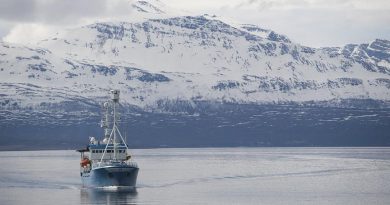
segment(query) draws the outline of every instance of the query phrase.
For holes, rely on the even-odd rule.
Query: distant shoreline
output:
[[[364,145],[360,146],[215,146],[211,147],[209,146],[187,147],[134,147],[130,147],[128,148],[132,150],[147,149],[217,149],[222,148],[220,149],[227,148],[322,148],[320,149],[327,148],[349,148],[347,149],[354,148],[390,148],[390,145],[367,146]],[[63,148],[59,148],[37,149],[33,149],[35,148],[27,149],[8,149],[0,148],[0,152],[27,151],[61,151],[74,150],[74,151],[78,148],[71,149]]]

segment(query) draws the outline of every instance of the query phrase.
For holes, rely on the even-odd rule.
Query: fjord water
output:
[[[189,149],[143,149],[133,150],[133,154],[140,167],[136,191],[113,191],[88,189],[82,188],[79,175],[79,154],[71,150],[63,151],[26,151],[0,152],[0,204],[107,204],[390,204],[390,148],[197,148]]]

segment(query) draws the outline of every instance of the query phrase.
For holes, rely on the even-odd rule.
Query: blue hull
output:
[[[122,187],[135,188],[139,168],[135,167],[125,166],[104,166],[106,167],[101,167],[93,169],[88,173],[82,173],[81,176],[83,183],[84,187]]]

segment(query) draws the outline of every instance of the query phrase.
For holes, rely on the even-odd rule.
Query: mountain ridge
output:
[[[43,146],[68,148],[85,141],[86,136],[99,135],[98,123],[101,103],[107,100],[108,90],[120,89],[124,128],[134,131],[134,147],[183,146],[346,146],[351,145],[388,146],[390,96],[390,40],[376,39],[368,43],[350,44],[340,47],[313,48],[295,43],[285,35],[250,24],[240,24],[212,15],[190,15],[184,12],[177,12],[167,6],[157,6],[150,0],[135,2],[134,15],[140,15],[128,22],[100,22],[62,31],[50,38],[28,45],[20,45],[0,41],[0,144],[19,147],[24,140],[40,139]],[[10,141],[8,136],[16,136]]]
[[[162,87],[194,87],[203,87],[196,89],[179,91],[169,96],[161,96],[161,98],[180,96],[178,92],[193,93],[189,96],[181,96],[189,100],[194,97],[214,95],[219,91],[230,92],[231,101],[254,102],[251,98],[262,99],[256,102],[330,100],[342,98],[344,94],[353,93],[344,97],[384,100],[389,100],[389,51],[390,41],[382,40],[375,40],[369,44],[347,45],[341,48],[312,48],[293,43],[286,37],[271,31],[252,26],[247,32],[248,25],[244,25],[243,31],[218,20],[209,19],[204,16],[186,16],[163,19],[151,19],[141,23],[96,23],[77,29],[67,38],[53,38],[47,41],[41,41],[39,49],[11,46],[15,49],[25,49],[14,53],[34,52],[25,56],[15,56],[15,60],[4,58],[13,67],[27,67],[24,73],[30,73],[25,80],[31,84],[51,83],[40,80],[36,83],[34,77],[67,81],[74,81],[74,85],[86,79],[95,88],[98,80],[105,81],[106,87],[115,87],[115,83],[107,85],[108,81],[116,80],[128,85],[133,84],[140,88],[139,82],[132,83],[131,79],[137,79],[145,84],[156,83]],[[7,55],[7,44],[2,42],[2,59]],[[303,95],[313,95],[313,91],[321,91],[322,96],[308,98]],[[262,32],[262,36],[253,34],[254,30]],[[126,89],[134,87],[117,85],[117,87]],[[88,38],[73,38],[72,34]],[[220,101],[223,96],[219,93],[219,99],[209,99]],[[8,74],[12,80],[12,70]],[[76,85],[72,90],[78,90]],[[348,91],[342,91],[345,86]],[[207,93],[201,93],[206,88]],[[104,80],[103,75],[109,78]],[[252,96],[247,98],[241,95]],[[162,92],[157,89],[155,93]],[[270,97],[273,93],[277,96]],[[120,76],[126,76],[125,80]]]

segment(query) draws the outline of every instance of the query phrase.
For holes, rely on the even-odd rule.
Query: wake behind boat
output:
[[[90,187],[110,189],[134,189],[135,187],[139,168],[128,153],[128,147],[118,128],[118,118],[117,107],[119,103],[119,90],[111,90],[111,102],[105,102],[103,106],[105,114],[101,122],[101,126],[104,130],[104,139],[101,141],[96,140],[94,137],[90,137],[90,143],[85,149],[77,150],[81,153],[80,174],[84,187]],[[112,111],[113,116],[109,116]],[[109,122],[112,118],[112,123]]]

